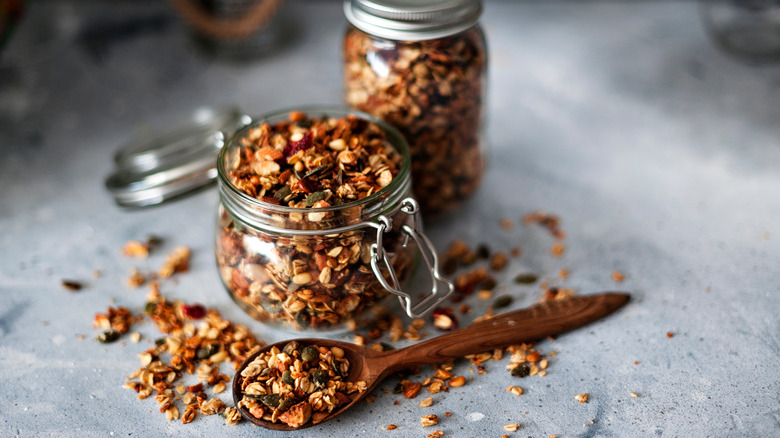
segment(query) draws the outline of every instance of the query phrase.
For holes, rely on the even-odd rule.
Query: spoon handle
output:
[[[388,373],[419,365],[435,363],[508,346],[537,340],[574,329],[594,321],[616,310],[628,301],[630,295],[623,293],[612,292],[585,296],[576,296],[560,301],[555,301],[498,315],[494,317],[402,349],[390,352],[383,358],[388,367]]]

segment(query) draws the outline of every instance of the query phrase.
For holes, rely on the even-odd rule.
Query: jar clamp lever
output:
[[[412,223],[401,226],[401,230],[405,235],[402,244],[404,248],[409,244],[410,238],[415,241],[422,257],[432,278],[432,284],[430,294],[414,306],[410,294],[402,290],[395,271],[383,246],[383,236],[385,232],[392,229],[392,218],[381,214],[378,218],[376,243],[371,245],[371,268],[382,286],[390,292],[398,296],[402,306],[408,316],[412,318],[419,318],[423,316],[447,298],[454,291],[454,284],[441,276],[438,270],[438,257],[434,246],[422,232],[420,224],[420,208],[417,202],[411,198],[406,198],[401,201],[401,211],[412,217]],[[382,268],[386,270],[391,282],[388,282],[383,273]],[[444,285],[444,290],[440,290],[440,285]]]

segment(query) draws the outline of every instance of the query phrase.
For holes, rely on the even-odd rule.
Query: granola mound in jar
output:
[[[364,225],[381,214],[389,216],[392,222],[381,241],[398,282],[404,282],[411,268],[415,245],[402,245],[399,230],[410,219],[396,208],[409,191],[408,153],[402,138],[388,126],[368,115],[360,118],[344,110],[340,117],[329,115],[317,116],[296,112],[268,116],[238,132],[223,149],[218,163],[220,196],[216,254],[221,277],[233,299],[252,317],[283,329],[316,331],[354,329],[368,322],[379,313],[387,293],[371,266],[371,245],[377,243],[375,228]]]
[[[352,26],[347,30],[343,48],[346,101],[349,106],[377,116],[399,129],[409,142],[412,159],[412,173],[414,196],[420,202],[424,213],[430,216],[453,209],[477,188],[483,173],[482,133],[486,71],[486,45],[483,33],[478,24],[462,29],[458,27],[453,28],[457,33],[440,37],[441,27],[432,22],[427,28],[423,13],[419,12],[418,31],[411,33],[400,26],[392,29],[392,17],[383,17],[386,27],[374,29],[372,22],[362,21],[367,14],[380,14],[377,9],[369,9],[361,14],[349,14],[349,7],[344,7]],[[354,9],[367,1],[353,0]],[[463,1],[464,7],[472,7],[475,2]],[[411,15],[418,12],[404,11]],[[405,27],[413,26],[404,22]]]

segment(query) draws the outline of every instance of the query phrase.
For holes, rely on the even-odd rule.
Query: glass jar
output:
[[[344,9],[350,25],[345,35],[343,53],[344,62],[345,98],[348,105],[379,117],[398,128],[410,143],[414,194],[427,217],[455,208],[478,188],[483,172],[483,128],[486,86],[487,48],[483,32],[477,21],[482,9],[480,0],[442,0],[422,5],[400,0],[345,0]]]
[[[701,15],[705,28],[717,45],[726,52],[749,61],[777,61],[780,57],[780,0],[708,0],[701,3],[700,7]]]
[[[369,322],[383,312],[385,298],[397,294],[407,315],[418,317],[442,301],[452,291],[453,285],[439,276],[435,249],[421,231],[418,203],[410,196],[410,163],[408,147],[404,139],[393,127],[367,114],[338,108],[311,108],[300,111],[284,111],[262,117],[236,133],[222,149],[217,163],[220,204],[218,211],[215,252],[221,279],[235,302],[251,316],[267,324],[286,330],[323,331],[353,330]],[[241,160],[264,152],[252,146],[260,130],[290,125],[290,114],[306,114],[310,120],[315,117],[330,125],[348,117],[359,124],[367,122],[384,133],[384,146],[391,168],[397,164],[395,176],[387,185],[361,199],[328,206],[312,203],[311,208],[301,208],[291,199],[285,206],[273,203],[290,198],[260,191],[251,196],[241,180],[236,178]],[[413,306],[411,295],[402,289],[418,259],[424,260],[432,278],[430,294]],[[356,169],[351,173],[335,160],[340,185],[357,174],[354,185],[359,188],[361,176],[381,169]],[[314,170],[301,166],[294,171],[298,186]],[[323,161],[290,156],[276,159],[318,165]],[[337,140],[326,137],[324,145],[312,147],[327,151],[325,144],[337,144]],[[309,129],[302,123],[301,133]],[[315,139],[323,135],[318,131],[314,135]],[[277,151],[286,145],[277,143]]]

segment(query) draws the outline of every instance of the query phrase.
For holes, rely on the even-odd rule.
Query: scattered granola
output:
[[[402,42],[376,39],[353,27],[346,34],[344,45],[346,100],[350,106],[373,114],[396,126],[410,142],[415,197],[421,202],[425,213],[438,213],[452,209],[477,188],[483,173],[481,137],[486,60],[484,38],[478,26],[451,37],[431,40]]]
[[[105,331],[98,336],[97,340],[102,343],[110,343],[118,340],[120,336],[128,331],[132,325],[141,318],[133,316],[128,308],[120,306],[121,307],[108,307],[106,314],[96,314],[93,323],[94,327]]]
[[[63,279],[61,282],[62,286],[66,289],[70,291],[78,291],[82,289],[84,285],[80,282],[73,280],[67,280]]]
[[[429,414],[424,416],[420,418],[420,422],[422,426],[423,427],[427,427],[435,425],[439,423],[439,419],[437,415],[433,414]]]
[[[587,403],[589,399],[589,394],[587,393],[582,393],[575,396],[575,400],[576,400],[581,403]]]
[[[130,274],[127,279],[127,285],[132,288],[137,288],[143,285],[147,281],[143,274],[141,274],[137,268],[132,268]]]
[[[189,264],[191,253],[190,247],[185,246],[179,246],[173,250],[170,254],[167,255],[165,264],[160,268],[159,275],[163,278],[170,278],[174,273],[181,272],[186,272],[189,268]]]
[[[625,278],[624,274],[621,272],[617,270],[613,270],[611,275],[613,280],[614,281],[618,283],[623,282]]]
[[[387,430],[392,430],[397,429],[398,426],[393,424],[391,424],[386,427]]]
[[[358,328],[360,316],[377,317],[366,310],[381,312],[381,302],[387,295],[371,268],[371,245],[376,239],[376,231],[361,229],[334,234],[327,230],[363,219],[365,205],[353,203],[380,193],[375,202],[382,202],[388,195],[382,189],[391,183],[401,170],[403,157],[393,146],[384,129],[377,124],[353,115],[340,118],[311,118],[301,113],[291,113],[289,119],[272,124],[264,123],[252,128],[235,142],[238,146],[224,154],[229,180],[233,187],[268,206],[262,212],[278,227],[288,229],[322,230],[322,234],[308,236],[265,232],[238,219],[222,209],[216,251],[221,277],[234,299],[254,318],[290,329],[323,329]],[[406,214],[399,212],[392,216],[394,228],[385,234],[384,243],[399,282],[404,283],[411,266],[414,246],[402,247],[399,229],[410,221]]]
[[[518,423],[512,423],[510,424],[504,425],[503,428],[506,431],[513,432],[518,430],[520,426],[520,424]]]
[[[523,389],[517,386],[510,386],[508,387],[507,387],[506,391],[509,391],[516,395],[523,395],[524,392]]]
[[[633,392],[631,392],[630,395],[632,398],[636,398],[640,396],[639,395]]]
[[[419,406],[422,407],[428,407],[432,406],[433,402],[433,398],[431,397],[427,397],[419,403]]]
[[[437,430],[427,435],[427,438],[440,438],[444,437],[444,432],[441,430]]]
[[[145,310],[158,329],[168,335],[156,342],[154,347],[139,354],[142,367],[130,375],[125,386],[135,391],[140,399],[144,399],[156,392],[155,398],[168,421],[180,418],[183,424],[191,423],[198,414],[211,415],[222,412],[227,424],[234,424],[241,419],[233,410],[227,410],[224,402],[216,398],[209,399],[204,390],[204,383],[211,387],[215,394],[225,390],[230,377],[219,372],[220,362],[230,362],[235,370],[249,355],[257,351],[262,345],[246,327],[223,319],[216,310],[208,309],[199,326],[195,326],[184,310],[189,306],[179,301],[170,302],[160,295],[157,289],[153,288],[149,295]],[[186,392],[181,398],[185,409],[181,415],[175,404],[182,392],[180,380],[185,373],[196,376],[200,383],[186,387]]]
[[[237,407],[244,413],[266,421],[284,423],[293,428],[299,428],[310,421],[314,424],[321,422],[339,406],[350,402],[349,394],[366,391],[366,381],[350,382],[342,380],[348,375],[349,363],[341,349],[336,347],[328,348],[315,345],[302,345],[294,340],[285,345],[281,351],[275,346],[257,356],[241,372],[238,381],[242,395]]]

